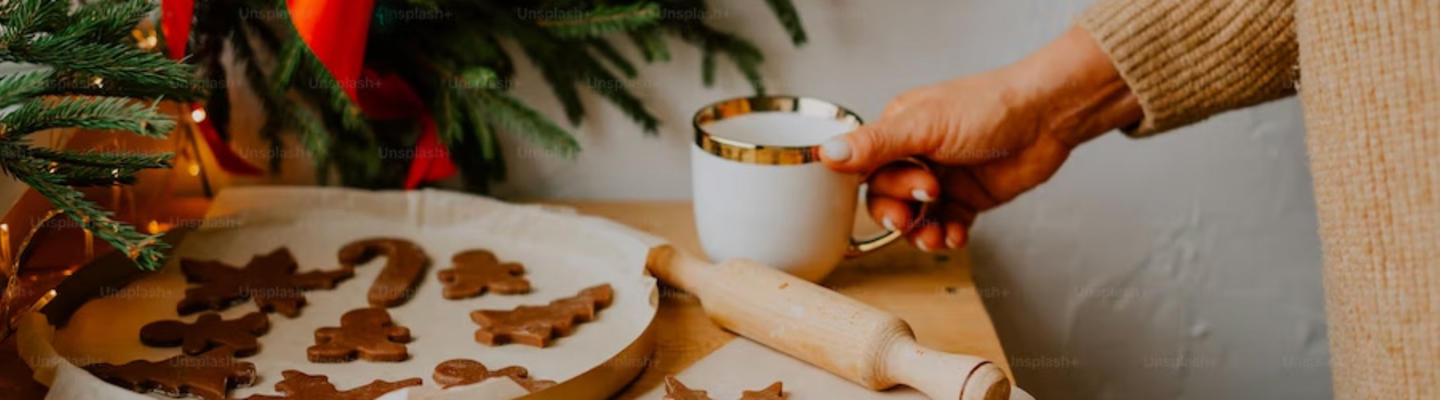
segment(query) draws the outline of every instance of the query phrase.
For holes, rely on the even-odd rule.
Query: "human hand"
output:
[[[888,229],[905,231],[914,245],[923,250],[962,247],[968,240],[968,230],[978,213],[997,207],[1047,180],[1058,170],[1074,147],[1102,133],[1140,120],[1141,108],[1107,57],[1088,34],[1077,27],[1026,59],[1005,68],[924,87],[901,94],[888,105],[880,120],[823,144],[820,159],[833,170],[850,173],[871,173],[868,203],[870,216]],[[928,215],[915,219],[913,202],[931,202]],[[930,163],[930,171],[897,160],[914,156]]]

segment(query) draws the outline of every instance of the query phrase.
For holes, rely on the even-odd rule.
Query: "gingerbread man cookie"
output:
[[[556,300],[544,306],[520,306],[512,310],[478,310],[471,313],[472,320],[480,326],[475,335],[476,341],[491,346],[510,342],[520,343],[540,347],[546,347],[552,338],[569,334],[577,322],[586,322],[594,319],[598,310],[606,307],[613,301],[613,290],[609,283],[585,289],[575,296]]]
[[[493,253],[483,250],[468,250],[455,254],[452,258],[453,268],[440,271],[438,277],[444,285],[443,296],[448,299],[461,299],[480,295],[488,290],[505,294],[521,294],[531,291],[530,282],[521,276],[526,272],[520,263],[501,263]]]
[[[409,329],[394,323],[386,310],[382,308],[364,308],[347,312],[341,317],[341,327],[325,327],[317,329],[315,333],[316,345],[309,347],[307,351],[309,360],[313,362],[342,362],[352,360],[357,357],[371,361],[402,361],[408,358],[407,347],[402,343],[410,341]]]
[[[188,281],[200,284],[186,290],[184,298],[177,304],[177,313],[185,315],[209,309],[222,310],[237,302],[249,298],[264,312],[275,311],[294,318],[306,301],[302,291],[322,288],[326,289],[333,288],[336,283],[353,275],[353,271],[347,268],[334,271],[315,271],[303,273],[296,273],[298,265],[287,249],[282,247],[268,254],[254,257],[244,268],[234,268],[217,261],[205,261],[182,259],[181,268]]]
[[[369,384],[344,391],[340,391],[323,375],[310,375],[294,370],[287,370],[283,372],[284,379],[273,386],[284,396],[262,395],[252,395],[245,400],[373,400],[393,391],[408,387],[419,386],[424,382],[419,378],[412,378],[396,382],[376,380]]]
[[[423,272],[430,262],[428,257],[420,246],[408,240],[395,238],[372,238],[353,242],[341,248],[338,254],[339,262],[347,268],[368,262],[381,255],[386,256],[386,263],[370,288],[367,297],[370,304],[377,307],[392,307],[402,304],[410,298],[421,279]]]
[[[466,359],[454,359],[443,362],[436,366],[433,376],[435,382],[445,388],[473,384],[497,377],[507,377],[531,393],[556,385],[555,381],[535,379],[531,378],[525,368],[517,366],[511,366],[492,371],[480,362]]]
[[[135,360],[122,365],[104,364],[89,365],[84,368],[100,379],[136,392],[157,391],[173,397],[193,395],[209,400],[227,399],[230,388],[253,384],[256,378],[256,368],[252,363],[234,361],[229,348],[219,347],[197,356],[181,355],[158,361]]]
[[[264,313],[254,312],[233,320],[223,320],[219,314],[211,312],[202,315],[192,323],[170,320],[153,322],[142,327],[139,333],[141,341],[148,346],[165,347],[180,346],[185,354],[196,355],[214,347],[227,346],[233,349],[235,357],[247,356],[257,351],[259,346],[257,338],[268,330],[269,326],[268,318]]]

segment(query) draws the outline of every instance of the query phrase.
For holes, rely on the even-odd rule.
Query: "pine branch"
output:
[[[458,102],[454,99],[452,90],[436,90],[436,99],[432,100],[434,107],[434,114],[432,118],[435,122],[437,126],[437,135],[442,142],[448,143],[456,141],[462,134],[463,129],[461,120],[463,113],[458,110]]]
[[[639,2],[634,4],[615,6],[600,6],[592,10],[576,12],[574,17],[543,19],[537,21],[537,25],[545,28],[557,36],[564,38],[590,38],[599,37],[610,33],[631,31],[637,28],[656,24],[660,16],[660,8],[657,4],[646,2]],[[546,10],[556,14],[567,14],[571,11],[560,9]]]
[[[542,76],[546,80],[555,96],[559,99],[568,121],[573,125],[578,125],[583,117],[584,113],[583,104],[574,82],[582,80],[573,75],[569,63],[558,57],[540,51],[536,48],[526,46],[525,50],[527,54],[540,68]]]
[[[642,127],[647,134],[655,134],[658,126],[658,119],[646,109],[643,103],[626,87],[625,83],[609,72],[593,59],[585,57],[582,62],[573,67],[585,75],[585,80],[592,90],[600,94],[614,104],[631,119]]]
[[[150,154],[105,153],[92,151],[79,152],[71,151],[60,151],[41,148],[29,147],[22,150],[30,157],[52,162],[80,166],[86,166],[100,168],[142,169],[157,168],[171,168],[172,153]]]
[[[207,34],[199,38],[229,37],[234,56],[244,73],[246,82],[260,102],[257,112],[264,116],[264,121],[257,134],[265,140],[274,155],[268,161],[270,174],[277,174],[281,172],[284,162],[285,143],[281,131],[291,124],[292,118],[283,109],[290,108],[286,92],[298,63],[299,41],[287,41],[278,56],[271,74],[267,75],[258,64],[260,57],[258,53],[272,49],[254,45],[250,38],[274,36],[263,33],[270,30],[231,20],[236,28],[227,34]],[[246,21],[244,12],[251,9],[242,6],[234,12],[220,14]],[[210,79],[220,81],[225,79],[222,65],[216,65],[217,73],[212,73]],[[217,54],[212,56],[212,63],[222,63],[221,57]],[[206,108],[213,108],[217,105],[212,101]]]
[[[752,58],[741,53],[727,52],[727,55],[745,77],[752,88],[756,96],[765,96],[766,90],[763,79],[758,67],[760,60]]]
[[[189,67],[123,44],[127,32],[155,6],[146,0],[104,0],[83,3],[71,14],[69,0],[9,0],[0,5],[0,61],[32,64],[45,69],[0,77],[0,107],[13,109],[0,117],[0,170],[25,183],[86,230],[131,257],[140,268],[152,270],[161,266],[162,250],[168,246],[155,236],[143,234],[112,218],[112,214],[87,201],[75,186],[113,185],[133,182],[139,170],[169,167],[170,154],[147,155],[66,151],[30,147],[24,143],[27,135],[47,129],[66,128],[126,131],[153,138],[164,137],[174,126],[174,122],[156,111],[156,102],[138,102],[135,97],[199,98],[202,94]]]
[[[110,0],[104,0],[87,3],[81,6],[67,21],[67,26],[55,34],[62,36],[67,36],[89,41],[110,42],[117,41],[127,36],[153,8],[152,4],[142,1]]]
[[[305,51],[303,42],[296,40],[290,40],[285,43],[280,52],[270,82],[272,91],[277,93],[282,92],[287,88],[291,86],[302,56],[300,52]]]
[[[145,53],[121,44],[103,44],[56,36],[42,36],[33,40],[17,42],[0,42],[0,61],[46,65],[65,71],[71,71],[83,73],[106,80],[110,79],[160,87],[178,95],[193,92],[198,85],[190,68],[167,59],[157,53]]]
[[[363,113],[343,88],[344,84],[352,84],[356,82],[342,83],[337,80],[314,54],[307,48],[302,48],[299,60],[307,75],[314,77],[307,82],[308,88],[317,92],[327,101],[329,107],[337,113],[344,128],[350,131],[363,132],[369,137],[369,125],[364,119]]]
[[[105,168],[59,164],[51,165],[47,172],[58,177],[58,183],[74,187],[111,186],[135,183],[138,169],[118,168]]]
[[[5,2],[0,11],[0,35],[0,43],[10,44],[24,41],[30,36],[52,27],[62,24],[66,17],[67,3],[56,1],[13,0]]]
[[[295,56],[293,74],[275,74],[272,78],[272,87],[291,89],[297,86],[293,78],[297,75],[309,77],[300,93],[318,96],[325,113],[337,119],[343,132],[357,134],[359,146],[378,151],[377,139],[369,122],[365,118],[358,104],[350,98],[342,85],[354,85],[358,82],[340,82],[304,43],[292,24],[288,23],[290,17],[287,6],[282,2],[273,2],[277,14],[281,15],[286,22],[280,24],[289,37],[282,47],[286,57]],[[332,149],[326,152],[327,156],[350,158],[355,151],[342,152]],[[378,162],[367,162],[361,173],[371,172],[380,170]],[[293,62],[285,58],[282,63]],[[348,174],[354,171],[341,171]]]
[[[603,39],[592,39],[585,42],[603,58],[607,60],[611,65],[620,70],[623,75],[630,78],[637,77],[637,72],[636,67],[631,63],[614,47],[607,41]]]
[[[456,89],[453,98],[467,133],[445,143],[447,150],[453,155],[452,160],[461,171],[466,190],[488,191],[489,181],[503,179],[504,175],[504,164],[497,149],[498,145],[494,133],[494,129],[485,116],[485,107],[477,101],[463,89]]]
[[[387,3],[382,11],[439,10],[468,22],[461,24],[387,18],[373,27],[367,42],[367,68],[402,76],[421,94],[448,149],[473,155],[455,160],[465,173],[467,187],[485,187],[473,177],[504,172],[496,129],[517,135],[568,156],[580,147],[565,129],[506,94],[515,66],[499,38],[507,39],[532,61],[565,111],[565,119],[574,126],[582,122],[586,109],[578,90],[581,83],[602,96],[650,133],[658,123],[624,80],[639,75],[637,66],[604,35],[625,34],[646,62],[665,61],[671,58],[666,35],[672,34],[702,50],[702,79],[708,86],[714,83],[719,57],[729,59],[757,93],[765,93],[760,66],[764,59],[757,47],[739,36],[718,31],[696,18],[664,18],[672,13],[705,16],[707,0],[542,0],[538,2],[442,0],[399,0]],[[262,105],[276,108],[262,130],[274,135],[282,130],[294,132],[316,160],[318,176],[332,165],[346,185],[389,185],[398,172],[396,160],[376,157],[377,149],[413,145],[416,133],[409,124],[367,120],[343,89],[347,83],[338,82],[299,40],[288,20],[286,4],[279,0],[210,0],[226,21],[197,24],[219,30],[207,34],[254,29],[256,33],[273,34],[266,38],[274,64],[262,75],[271,86]],[[796,45],[807,40],[797,10],[791,0],[765,0]],[[248,7],[280,17],[233,20],[233,14]],[[376,136],[378,129],[398,133]]]
[[[318,182],[323,185],[329,177],[327,170],[328,166],[331,161],[330,152],[332,141],[328,131],[319,117],[306,107],[297,106],[288,108],[286,114],[291,123],[299,132],[299,142],[311,157],[316,170],[316,177]]]
[[[143,270],[155,270],[164,264],[162,251],[169,245],[159,240],[160,235],[143,235],[130,226],[114,220],[111,213],[101,209],[93,203],[85,200],[80,192],[64,184],[63,177],[53,174],[47,174],[35,160],[18,162],[13,158],[3,163],[6,173],[25,183],[50,201],[54,206],[94,235],[127,255]]]
[[[484,67],[473,67],[465,70],[457,77],[464,88],[475,89],[506,89],[499,76],[494,70]]]
[[[189,101],[201,99],[204,93],[198,89],[198,81],[183,78],[195,83],[177,87],[168,77],[144,75],[140,81],[128,80],[124,77],[97,76],[89,73],[62,70],[55,72],[46,89],[39,95],[69,95],[115,97],[127,97],[137,99],[153,100],[163,98],[175,100]]]
[[[664,61],[668,61],[670,58],[668,48],[664,41],[662,31],[654,27],[648,27],[629,32],[628,34],[635,46],[641,49],[645,62]]]
[[[0,118],[0,130],[9,141],[46,129],[72,127],[100,130],[117,130],[131,132],[147,137],[162,138],[176,125],[166,116],[157,112],[155,103],[147,105],[138,103],[130,99],[118,97],[67,97],[53,100],[34,98],[24,101],[16,110]]]
[[[474,106],[466,107],[468,118],[472,125],[473,131],[473,135],[479,144],[481,151],[482,159],[488,161],[498,161],[498,150],[495,142],[493,126],[491,124],[480,111],[481,107]]]
[[[538,112],[526,106],[518,100],[501,92],[490,90],[471,91],[484,106],[489,121],[512,133],[526,138],[536,145],[565,157],[571,157],[579,151],[579,144],[568,132],[551,122]]]
[[[763,53],[750,42],[735,35],[715,30],[703,25],[671,27],[682,39],[702,48],[703,53],[702,64],[702,81],[708,86],[714,81],[715,53],[722,53],[733,62],[746,78],[757,95],[763,95],[765,91],[763,79],[759,72],[758,65],[763,62]]]
[[[701,70],[702,84],[706,87],[712,87],[715,81],[716,61],[715,53],[718,51],[709,45],[702,48]]]
[[[791,38],[792,44],[797,45],[804,45],[807,41],[807,36],[805,31],[799,14],[791,0],[766,0],[766,2]]]
[[[0,109],[18,104],[27,99],[43,93],[47,88],[54,74],[47,70],[34,71],[17,73],[0,77]]]

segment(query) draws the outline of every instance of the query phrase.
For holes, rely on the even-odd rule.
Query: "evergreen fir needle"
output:
[[[72,12],[69,0],[12,0],[0,5],[0,60],[40,66],[41,70],[16,73],[0,77],[0,107],[14,107],[0,117],[0,169],[31,187],[65,215],[102,240],[129,256],[142,269],[152,270],[162,266],[161,250],[167,246],[157,236],[142,234],[85,198],[75,187],[132,183],[139,170],[170,167],[170,154],[143,155],[49,149],[31,146],[24,138],[36,132],[53,129],[76,129],[129,132],[148,137],[165,137],[175,123],[156,109],[154,98],[194,99],[202,95],[191,68],[122,43],[129,30],[155,6],[147,0],[116,0],[85,4]]]

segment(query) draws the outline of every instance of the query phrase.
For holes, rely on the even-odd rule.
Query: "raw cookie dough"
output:
[[[517,366],[506,367],[496,370],[490,370],[480,362],[466,359],[452,359],[444,362],[436,366],[433,378],[436,383],[446,388],[477,383],[494,377],[507,377],[530,392],[535,392],[556,385],[555,381],[531,378],[525,368]]]
[[[89,365],[84,368],[100,379],[136,392],[158,391],[174,398],[192,394],[207,400],[227,399],[229,388],[253,384],[258,374],[253,363],[234,361],[231,349],[220,347],[197,356],[180,355],[159,361],[136,360],[122,365],[115,365],[106,363]]]
[[[341,327],[324,327],[317,329],[315,333],[316,345],[309,347],[307,351],[309,360],[313,362],[341,362],[353,360],[357,356],[368,361],[402,361],[408,358],[407,348],[403,343],[411,341],[410,332],[408,328],[395,324],[385,309],[372,307],[349,311],[341,317]]]
[[[171,347],[179,345],[185,354],[196,355],[215,347],[231,347],[236,357],[242,357],[256,353],[259,347],[258,337],[266,332],[269,327],[268,317],[264,313],[253,312],[235,320],[223,320],[219,314],[211,312],[201,315],[194,323],[186,323],[175,320],[169,320],[153,322],[142,327],[139,333],[141,341],[147,345],[158,347]]]
[[[263,311],[275,311],[292,318],[298,316],[301,308],[307,302],[302,291],[321,288],[332,289],[336,283],[353,275],[353,271],[348,268],[332,271],[315,271],[296,274],[298,264],[286,248],[282,247],[268,254],[256,256],[242,268],[235,268],[217,261],[181,259],[181,268],[188,281],[200,284],[186,290],[184,298],[177,304],[177,312],[182,316],[205,310],[222,310],[241,300],[250,299]]]
[[[338,255],[339,262],[348,269],[370,261],[383,254],[386,258],[385,265],[370,287],[367,298],[371,305],[377,307],[393,307],[405,303],[413,294],[422,277],[424,271],[429,264],[429,259],[421,247],[411,241],[395,238],[372,238],[353,242],[341,248]]]
[[[552,338],[569,334],[577,323],[590,321],[594,319],[599,309],[607,307],[613,300],[613,290],[608,283],[584,289],[575,296],[555,300],[544,306],[520,306],[508,311],[496,310],[478,310],[471,313],[472,320],[480,326],[475,335],[476,341],[490,346],[511,342],[519,343],[539,347],[546,347]]]
[[[412,378],[394,382],[376,380],[368,384],[341,392],[323,375],[311,375],[295,370],[287,370],[283,372],[284,379],[275,384],[275,389],[284,394],[283,396],[263,395],[252,395],[244,400],[374,400],[387,393],[406,387],[419,386],[424,382],[419,378]]]
[[[448,299],[460,299],[478,296],[488,291],[506,294],[518,294],[530,292],[531,283],[521,275],[526,272],[522,264],[511,262],[502,263],[492,252],[484,250],[466,250],[452,256],[453,268],[440,271],[438,277],[444,286],[443,296]]]

